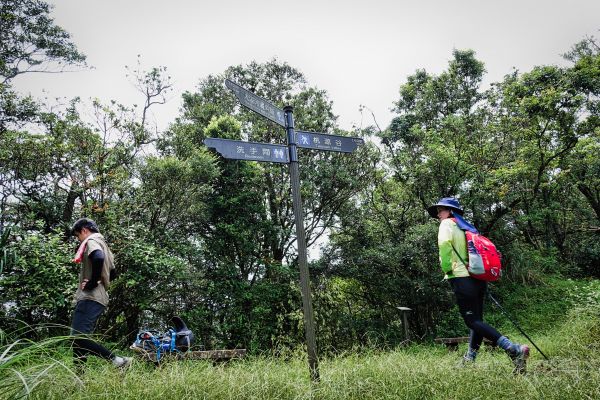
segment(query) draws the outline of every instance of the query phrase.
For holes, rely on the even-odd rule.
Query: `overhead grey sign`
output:
[[[351,153],[359,146],[364,145],[364,140],[356,137],[348,137],[315,132],[309,132],[297,130],[296,133],[296,141],[298,147],[305,148],[331,151]]]
[[[213,148],[224,157],[230,159],[235,159],[251,161],[269,162],[284,163],[289,163],[289,156],[288,147],[284,145],[279,145],[264,143],[242,141],[226,139],[212,138],[208,138],[203,141],[207,147]]]
[[[247,90],[226,78],[225,83],[226,87],[232,90],[242,105],[284,127],[285,127],[285,119],[283,110],[280,109],[268,101]]]

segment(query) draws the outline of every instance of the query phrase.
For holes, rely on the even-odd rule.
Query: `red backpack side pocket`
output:
[[[487,237],[467,231],[465,231],[469,259],[467,269],[472,277],[486,281],[496,281],[500,278],[502,273],[501,256],[496,247]]]

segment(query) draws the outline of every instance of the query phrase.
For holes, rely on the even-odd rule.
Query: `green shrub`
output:
[[[57,324],[68,325],[72,298],[75,291],[78,268],[71,260],[76,246],[64,242],[64,236],[52,234],[24,233],[18,237],[13,238],[7,248],[14,256],[13,262],[8,263],[0,274],[0,302],[5,306],[0,309],[5,319],[2,326],[8,330],[16,330],[18,320],[28,325],[38,325],[51,321]]]

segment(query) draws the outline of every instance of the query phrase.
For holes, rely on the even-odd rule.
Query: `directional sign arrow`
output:
[[[326,133],[311,132],[296,130],[296,136],[297,146],[303,148],[350,153],[354,151],[359,146],[364,145],[364,140],[360,138],[325,134]]]
[[[289,163],[289,155],[288,146],[263,143],[214,138],[208,138],[203,141],[207,147],[213,148],[223,156],[228,159],[235,159],[251,161],[271,162],[282,163]]]
[[[242,105],[284,127],[285,127],[285,120],[283,111],[268,101],[258,96],[228,79],[226,79],[225,82],[226,87],[232,90]]]

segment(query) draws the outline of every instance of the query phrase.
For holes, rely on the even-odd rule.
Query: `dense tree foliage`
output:
[[[0,5],[0,133],[6,129],[7,125],[24,123],[36,119],[38,108],[32,98],[23,98],[13,91],[10,84],[12,79],[19,75],[32,72],[43,72],[48,73],[59,72],[67,67],[80,65],[85,62],[85,56],[79,52],[70,40],[70,34],[55,24],[50,16],[50,6],[45,2],[38,0],[3,0]]]
[[[65,31],[53,24],[47,5],[40,1],[3,1],[2,6],[0,118],[0,328],[15,329],[22,323],[68,325],[77,269],[70,261],[77,244],[67,234],[69,225],[80,216],[95,218],[115,253],[118,276],[110,288],[111,302],[100,327],[116,341],[130,340],[144,324],[161,328],[175,312],[186,319],[205,348],[244,347],[257,351],[299,346],[304,340],[298,277],[294,218],[287,167],[277,164],[225,160],[205,147],[202,140],[213,137],[283,144],[284,129],[241,107],[222,83],[226,77],[281,107],[291,104],[298,129],[364,137],[368,143],[352,155],[299,149],[307,244],[313,251],[321,244],[321,255],[310,264],[319,347],[333,352],[359,345],[395,345],[404,340],[399,306],[409,307],[413,339],[441,334],[464,334],[462,324],[450,310],[454,302],[437,266],[436,225],[424,209],[442,196],[458,196],[472,221],[497,243],[504,256],[507,283],[536,285],[549,273],[567,277],[600,277],[600,101],[600,50],[593,37],[577,44],[565,56],[570,66],[538,66],[525,73],[514,72],[484,89],[485,67],[472,50],[455,50],[446,70],[437,75],[418,69],[400,88],[391,125],[378,133],[374,127],[348,132],[339,128],[326,92],[308,84],[301,72],[280,60],[233,66],[218,74],[202,78],[196,88],[184,93],[181,115],[162,133],[148,122],[147,111],[163,102],[172,85],[164,67],[127,69],[140,94],[143,108],[97,101],[83,113],[84,106],[75,98],[63,111],[52,111],[30,98],[21,98],[10,86],[11,79],[25,72],[60,70],[66,65],[83,65],[84,60]]]
[[[206,332],[212,331],[216,338],[230,346],[260,348],[297,343],[302,336],[295,254],[295,230],[288,171],[280,165],[246,163],[218,158],[220,175],[213,183],[213,191],[204,197],[206,217],[188,230],[189,237],[200,241],[204,264],[198,264],[199,273],[206,277],[206,287],[196,288],[197,293],[207,293],[200,301],[205,308],[196,318],[197,308],[189,312],[189,319]],[[164,156],[188,159],[194,149],[201,148],[204,137],[216,137],[274,143],[285,143],[283,130],[254,113],[241,109],[233,96],[222,84],[226,77],[281,106],[288,103],[294,106],[296,125],[307,130],[342,133],[336,129],[330,102],[323,91],[308,87],[301,73],[286,64],[274,60],[265,64],[230,67],[222,76],[212,76],[200,82],[198,93],[185,93],[182,115],[158,146]],[[307,242],[310,246],[322,236],[345,202],[361,191],[372,176],[377,157],[372,148],[364,147],[357,157],[350,158],[337,154],[325,154],[311,151],[301,152],[301,173]],[[226,326],[227,332],[218,332]]]
[[[597,181],[598,111],[598,50],[592,40],[576,46],[571,54],[572,67],[536,67],[529,73],[509,75],[486,91],[480,87],[486,69],[472,51],[455,51],[446,71],[436,76],[419,69],[400,89],[400,98],[396,104],[397,116],[381,135],[389,167],[380,173],[381,177],[351,203],[340,226],[332,229],[330,259],[324,259],[334,276],[345,278],[341,296],[347,304],[347,313],[360,317],[346,320],[348,329],[357,329],[361,317],[367,317],[369,327],[362,330],[366,333],[372,331],[395,342],[399,331],[393,328],[400,318],[397,305],[413,308],[413,325],[418,335],[430,334],[446,325],[444,313],[451,303],[447,285],[436,278],[436,228],[423,209],[441,197],[457,196],[466,207],[468,216],[487,235],[493,238],[503,253],[509,277],[518,281],[536,283],[547,273],[560,273],[570,276],[598,276],[600,261],[598,257]]]

